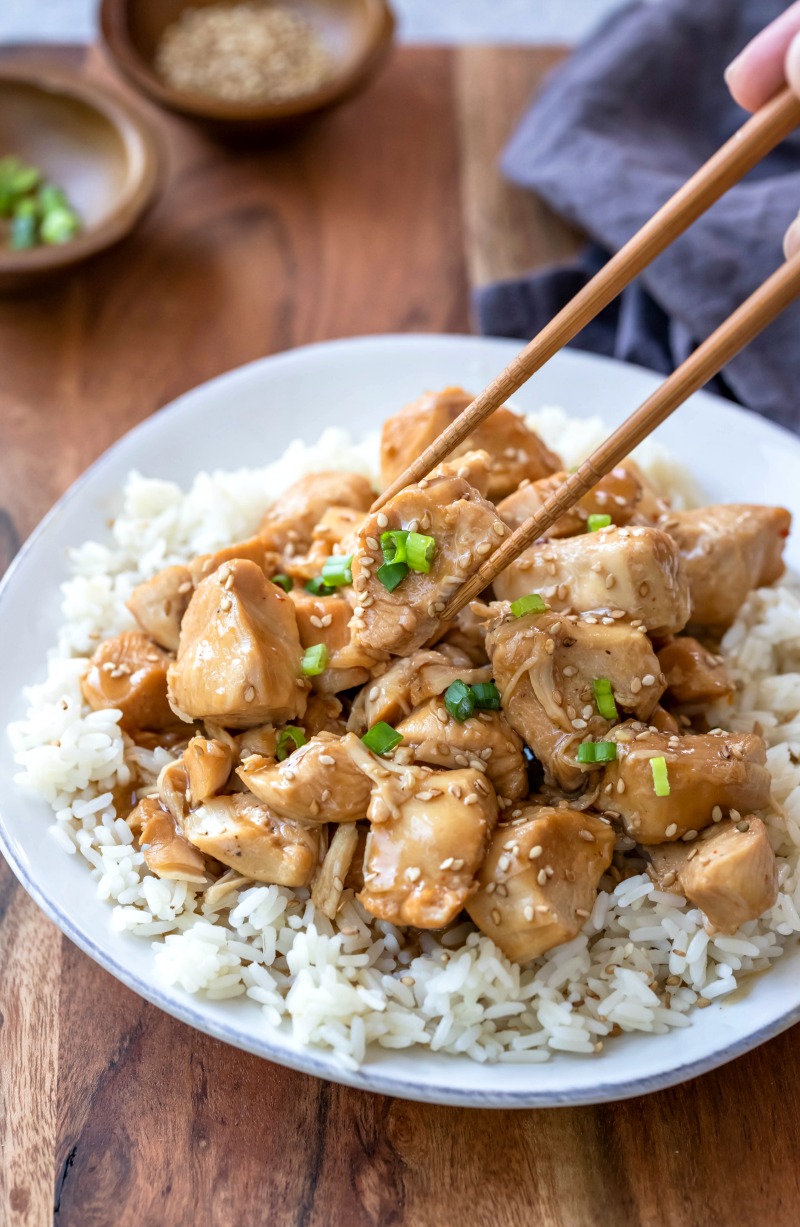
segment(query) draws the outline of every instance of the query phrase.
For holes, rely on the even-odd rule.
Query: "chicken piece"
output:
[[[658,659],[667,681],[668,697],[675,703],[685,707],[701,707],[733,694],[733,685],[726,669],[722,658],[716,657],[697,640],[689,636],[680,636],[673,639],[658,651]]]
[[[493,465],[489,453],[484,450],[474,450],[455,455],[455,458],[444,461],[435,467],[428,475],[429,480],[439,478],[456,476],[465,480],[485,498],[488,498]]]
[[[164,809],[156,796],[146,796],[138,804],[129,816],[128,823],[134,833],[138,835],[141,850],[148,868],[160,878],[168,879],[187,880],[194,883],[206,882],[205,861],[203,855],[180,833],[174,817]]]
[[[301,646],[304,650],[317,644],[324,644],[329,655],[325,671],[311,679],[313,689],[319,693],[329,695],[363,685],[369,678],[370,670],[383,655],[351,643],[350,623],[352,612],[349,603],[340,596],[315,596],[302,589],[295,588],[289,594],[294,606]]]
[[[259,535],[249,539],[195,558],[188,565],[194,587],[198,586],[202,580],[211,575],[224,564],[236,560],[245,560],[253,563],[266,574],[271,575],[280,570],[281,562],[280,556],[276,552],[268,550],[263,539]]]
[[[187,567],[177,565],[167,567],[135,588],[126,603],[128,608],[147,635],[162,647],[172,652],[177,651],[179,641],[181,622],[189,603],[194,586],[191,574]]]
[[[452,620],[445,624],[445,631],[441,638],[437,640],[435,646],[441,650],[446,645],[456,647],[465,652],[474,667],[480,667],[486,664],[488,658],[485,644],[487,629],[486,605],[479,601],[473,601],[459,611]]]
[[[312,887],[311,897],[315,907],[322,911],[330,920],[334,919],[340,907],[345,882],[358,849],[359,841],[359,830],[355,824],[345,824],[337,827],[327,852],[314,880]]]
[[[310,738],[322,732],[329,732],[341,738],[347,731],[347,722],[343,715],[343,707],[341,701],[334,696],[321,695],[313,693],[309,696],[306,711],[301,722],[306,734]]]
[[[497,820],[497,797],[482,772],[464,768],[457,771],[430,771],[424,767],[399,766],[380,759],[359,743],[353,755],[373,784],[369,810],[370,827],[364,855],[364,887],[357,899],[376,918],[421,929],[441,929],[456,917],[475,890],[475,875],[480,867]]]
[[[604,769],[602,794],[607,810],[621,816],[626,833],[643,846],[693,837],[714,820],[733,810],[740,812],[764,808],[769,802],[771,782],[763,739],[753,734],[740,733],[671,735],[625,724],[614,729],[606,736],[617,743],[617,758]],[[669,796],[656,795],[651,759],[663,757],[666,763]]]
[[[604,477],[543,535],[548,538],[572,536],[586,531],[589,516],[595,514],[609,514],[614,525],[626,525],[630,523],[642,494],[641,483],[623,463]],[[537,512],[568,478],[567,472],[559,472],[532,482],[524,483],[497,506],[498,513],[510,529],[515,529]]]
[[[639,483],[641,492],[635,511],[632,522],[653,526],[657,526],[658,522],[662,516],[671,510],[671,500],[662,494],[651,479],[645,475],[639,465],[629,456],[623,461],[623,465],[629,475]]]
[[[357,531],[364,516],[363,511],[347,507],[329,507],[313,530],[310,544],[306,553],[297,553],[295,547],[287,548],[284,554],[284,564],[286,572],[296,582],[303,586],[310,580],[320,577],[323,566],[331,556],[336,554],[347,555],[355,550]]]
[[[610,611],[620,610],[632,621],[640,620],[650,633],[662,636],[682,630],[689,618],[689,588],[675,543],[666,533],[647,527],[611,527],[595,532],[536,544],[527,550],[494,580],[494,589],[498,599],[511,601],[530,593],[540,593],[553,610]]]
[[[441,698],[432,698],[400,723],[396,729],[403,737],[403,744],[413,749],[415,762],[442,767],[469,766],[485,772],[497,794],[502,808],[525,795],[528,788],[527,768],[522,752],[523,742],[500,711],[479,711],[461,724],[453,718]]]
[[[323,823],[354,822],[366,818],[370,797],[370,782],[353,761],[352,748],[359,740],[351,733],[340,739],[328,733],[320,733],[295,751],[284,762],[275,763],[255,755],[245,759],[237,769],[237,774],[251,792],[275,814],[301,821]]]
[[[561,461],[525,423],[524,418],[506,407],[498,409],[451,453],[451,460],[473,450],[485,450],[492,459],[488,496],[492,500],[501,499],[516,489],[523,479],[535,480],[559,469]],[[394,481],[443,431],[475,398],[463,389],[451,387],[439,393],[427,393],[384,423],[381,444],[381,477],[384,487]]]
[[[194,806],[201,804],[210,797],[220,793],[225,787],[233,765],[233,754],[230,748],[215,740],[198,736],[191,739],[182,759],[187,774],[190,797],[190,803]]]
[[[778,892],[777,865],[765,825],[760,818],[750,815],[738,822],[724,821],[706,830],[691,844],[664,845],[650,849],[651,864],[647,870],[659,888],[681,894],[703,911],[714,930],[733,935],[745,921],[757,919],[775,904]]]
[[[348,726],[353,731],[364,730],[381,721],[394,725],[432,697],[443,693],[454,680],[461,679],[468,685],[491,681],[491,670],[488,665],[478,669],[471,668],[465,654],[459,652],[454,660],[453,654],[436,649],[415,651],[410,656],[398,658],[383,672],[362,689],[354,704]]]
[[[526,808],[515,822],[497,827],[478,877],[479,889],[466,905],[469,915],[481,931],[492,939],[508,958],[522,964],[577,936],[591,912],[601,877],[611,863],[616,838],[611,826],[592,814],[571,809],[533,806]]]
[[[274,506],[267,513],[259,529],[259,533],[268,548],[290,556],[308,550],[311,545],[314,528],[320,523],[329,507],[348,508],[365,513],[373,502],[375,494],[367,478],[359,474],[337,471],[327,471],[308,475],[296,482],[280,495]]]
[[[607,620],[610,624],[586,615],[567,615],[548,612],[517,617],[509,613],[493,624],[487,636],[487,645],[505,716],[545,767],[546,779],[568,792],[581,788],[586,773],[596,768],[577,763],[578,746],[588,737],[603,739],[612,723],[598,712],[593,687],[595,679],[608,679],[618,708],[645,721],[653,711],[664,689],[664,679],[647,635],[621,620]]]
[[[319,861],[320,847],[320,828],[307,826],[275,815],[248,792],[211,798],[202,805],[188,814],[185,821],[185,834],[192,844],[205,853],[254,881],[291,887],[307,886],[311,881]]]
[[[212,718],[228,727],[243,728],[269,723],[281,724],[303,715],[306,704],[306,684],[301,676],[301,649],[293,603],[279,587],[269,582],[255,563],[243,559],[224,564],[198,585],[184,618],[177,661],[168,669],[169,695],[173,710],[184,720]]]
[[[755,588],[774,583],[784,573],[783,550],[791,526],[791,514],[783,508],[747,505],[719,505],[672,513],[661,519],[659,526],[675,540],[679,547],[691,596],[691,622],[695,624],[725,627],[733,621],[749,592]]]
[[[155,730],[168,729],[177,723],[167,698],[167,669],[172,657],[142,632],[125,632],[102,642],[91,657],[89,670],[80,682],[84,699],[93,710],[118,709],[121,713],[120,725],[126,731],[141,729]]]
[[[681,731],[681,727],[677,719],[659,703],[648,718],[648,722],[650,727],[654,728],[658,731],[665,732],[669,734],[680,735]]]
[[[279,733],[271,724],[267,724],[249,729],[235,738],[235,758],[237,762],[241,761],[249,755],[256,754],[266,758],[276,758]]]
[[[509,532],[491,505],[461,478],[446,476],[406,487],[378,512],[367,517],[360,530],[359,546],[352,563],[354,589],[361,601],[355,608],[350,627],[355,645],[403,656],[422,646],[439,629],[439,616],[453,592],[489,557]],[[379,544],[382,531],[414,528],[434,538],[436,549],[427,574],[410,571],[390,593],[376,574],[384,561]]]

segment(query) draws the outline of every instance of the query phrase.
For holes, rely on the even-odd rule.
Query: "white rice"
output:
[[[10,729],[22,785],[38,793],[54,809],[53,837],[66,854],[83,856],[100,897],[111,904],[111,925],[152,941],[154,978],[211,998],[248,997],[262,1009],[265,1029],[290,1026],[300,1042],[329,1050],[350,1069],[368,1058],[370,1044],[395,1049],[421,1045],[478,1060],[526,1063],[546,1061],[555,1053],[590,1055],[601,1051],[607,1037],[628,1031],[660,1033],[689,1024],[693,1005],[724,1000],[745,974],[768,967],[800,928],[800,591],[788,582],[751,594],[722,647],[737,685],[736,701],[714,717],[731,729],[764,728],[774,785],[774,811],[766,816],[779,864],[780,898],[767,915],[743,926],[735,936],[708,937],[701,912],[638,875],[600,893],[581,935],[521,970],[467,923],[412,939],[401,930],[368,917],[348,891],[335,924],[316,912],[307,892],[257,884],[233,893],[213,912],[192,883],[159,880],[148,871],[126,824],[115,812],[113,789],[131,780],[131,762],[155,775],[170,755],[131,748],[112,711],[92,712],[81,702],[80,679],[99,640],[134,625],[123,603],[135,585],[164,566],[252,535],[266,507],[293,480],[320,467],[375,471],[376,440],[355,446],[343,432],[329,429],[315,448],[294,443],[281,460],[265,469],[199,475],[185,494],[174,484],[131,474],[109,544],[87,543],[72,554],[72,577],[62,587],[63,624],[43,682],[27,691],[28,715]],[[560,410],[546,409],[530,422],[572,466],[604,432],[600,420],[575,427]],[[690,503],[696,496],[691,479],[652,443],[639,458],[661,488]]]

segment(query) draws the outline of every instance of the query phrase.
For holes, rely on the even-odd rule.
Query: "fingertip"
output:
[[[752,101],[749,74],[746,69],[745,57],[741,53],[727,67],[724,72],[724,80],[735,102],[740,106],[749,111],[754,110],[759,103]],[[741,71],[744,65],[745,71]]]
[[[786,232],[783,245],[785,257],[787,260],[800,253],[800,212]]]
[[[793,39],[787,50],[785,62],[785,69],[786,79],[789,85],[796,94],[800,97],[800,32]]]

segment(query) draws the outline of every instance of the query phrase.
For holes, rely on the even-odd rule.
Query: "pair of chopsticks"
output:
[[[407,485],[419,481],[441,462],[624,289],[632,280],[731,187],[800,124],[800,101],[786,88],[759,110],[716,152],[543,329],[373,504],[376,511]],[[478,595],[507,567],[678,407],[713,376],[800,295],[800,258],[798,254],[775,272],[549,497],[535,515],[526,520],[453,595],[441,618],[448,620]]]

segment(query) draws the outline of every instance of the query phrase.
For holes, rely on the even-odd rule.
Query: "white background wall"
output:
[[[583,37],[607,13],[621,4],[623,0],[391,0],[399,18],[401,39],[412,42],[525,42],[529,43],[573,42]],[[50,40],[55,41],[87,41],[93,37],[95,0],[0,0],[0,41]]]

